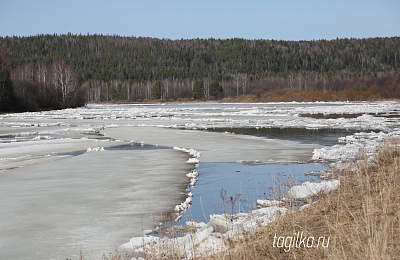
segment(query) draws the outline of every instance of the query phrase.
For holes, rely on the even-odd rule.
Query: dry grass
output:
[[[295,89],[291,89],[283,88],[285,89],[264,90],[258,89],[249,94],[242,94],[238,96],[231,96],[220,99],[215,99],[211,97],[210,99],[179,98],[175,99],[170,98],[168,99],[138,99],[134,101],[130,100],[91,101],[87,103],[114,104],[130,104],[153,103],[165,103],[194,102],[254,102],[258,103],[263,102],[263,103],[274,102],[293,102],[291,101],[302,102],[329,101],[367,101],[388,100],[383,98],[382,98],[380,94],[375,92],[358,90],[348,90],[348,89],[337,91],[322,91],[318,89],[307,89],[300,91]],[[392,101],[396,99],[388,99]]]
[[[294,101],[301,102],[329,101],[371,101],[382,100],[382,96],[378,93],[374,93],[369,91],[355,90],[348,90],[348,89],[337,91],[322,91],[318,89],[306,89],[301,91],[294,89],[287,89],[263,90],[257,89],[259,90],[254,90],[252,94],[244,94],[239,96],[235,96],[223,98],[223,101],[228,102],[290,102]]]
[[[345,172],[339,189],[327,194],[321,194],[316,203],[302,211],[286,215],[259,231],[254,235],[232,245],[230,250],[218,255],[213,255],[213,259],[400,259],[400,162],[399,149],[394,146],[397,142],[384,144],[377,154],[374,165],[367,164],[367,158],[358,158],[358,169],[354,172]],[[285,237],[296,237],[298,232],[303,232],[303,236],[318,238],[322,236],[330,239],[328,247],[308,248],[299,242],[290,248],[274,246],[274,235]]]

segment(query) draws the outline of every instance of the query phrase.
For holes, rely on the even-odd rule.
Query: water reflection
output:
[[[265,137],[272,139],[279,139],[286,140],[303,142],[307,143],[324,145],[328,146],[332,146],[338,143],[338,139],[339,137],[353,134],[358,131],[353,130],[339,129],[317,129],[295,128],[268,128],[246,127],[242,128],[228,127],[223,127],[219,128],[209,128],[205,130],[212,132],[229,132],[237,134],[258,136]]]

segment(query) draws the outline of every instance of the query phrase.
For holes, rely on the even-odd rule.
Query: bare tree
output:
[[[45,85],[48,78],[48,70],[47,65],[42,62],[40,62],[36,64],[36,77],[37,81],[44,84]]]
[[[234,81],[234,85],[236,92],[236,96],[239,96],[239,91],[240,87],[239,80],[240,78],[238,74],[236,72]]]
[[[248,77],[249,76],[245,73],[243,73],[242,75],[241,73],[242,82],[242,86],[243,94],[245,94],[247,89]]]
[[[40,62],[36,64],[36,79],[40,86],[41,88],[43,101],[44,100],[46,99],[46,86],[48,78],[48,69],[45,63],[44,62]]]
[[[78,88],[79,84],[78,77],[75,71],[71,65],[67,64],[65,60],[61,59],[54,62],[51,69],[51,76],[53,85],[56,91],[61,91],[62,100],[63,106],[68,105],[69,102],[73,102],[75,101]]]
[[[210,97],[210,90],[209,92],[211,81],[211,79],[208,75],[208,77],[204,79],[204,97],[207,99],[211,98]]]
[[[146,87],[145,98],[149,100],[150,100],[152,96],[151,94],[152,84],[149,80],[147,83],[146,81]]]
[[[170,79],[167,78],[162,81],[162,88],[161,95],[161,99],[167,99],[169,96],[170,83]]]

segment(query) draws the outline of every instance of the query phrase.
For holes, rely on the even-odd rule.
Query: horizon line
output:
[[[69,32],[65,33],[52,33],[54,34],[46,33],[38,33],[34,35],[15,35],[9,36],[11,35],[0,36],[2,38],[25,38],[45,36],[63,37],[68,36],[68,37],[75,36],[94,36],[109,37],[132,38],[141,38],[161,40],[179,41],[200,40],[236,40],[234,39],[253,41],[258,41],[262,40],[269,41],[284,41],[289,42],[326,41],[344,40],[348,39],[353,40],[353,39],[360,40],[365,39],[388,38],[396,38],[400,37],[400,35],[392,36],[375,36],[358,38],[356,37],[352,37],[348,38],[348,37],[339,38],[339,37],[328,39],[319,39],[305,40],[307,39],[299,40],[292,40],[260,38],[245,38],[241,37],[219,38],[212,37],[204,38],[198,38],[200,37],[192,38],[174,38],[176,39],[168,38],[164,38],[148,36],[123,35],[115,34],[91,33],[81,34],[83,33],[76,33]]]

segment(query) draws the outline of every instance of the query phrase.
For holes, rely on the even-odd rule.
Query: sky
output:
[[[290,40],[314,40],[323,39],[385,37],[400,36],[400,0],[254,0],[248,1],[238,0],[110,0],[0,0],[0,36],[30,36],[40,34],[94,34],[165,38],[172,39],[215,38],[225,39],[230,38],[261,39]]]

